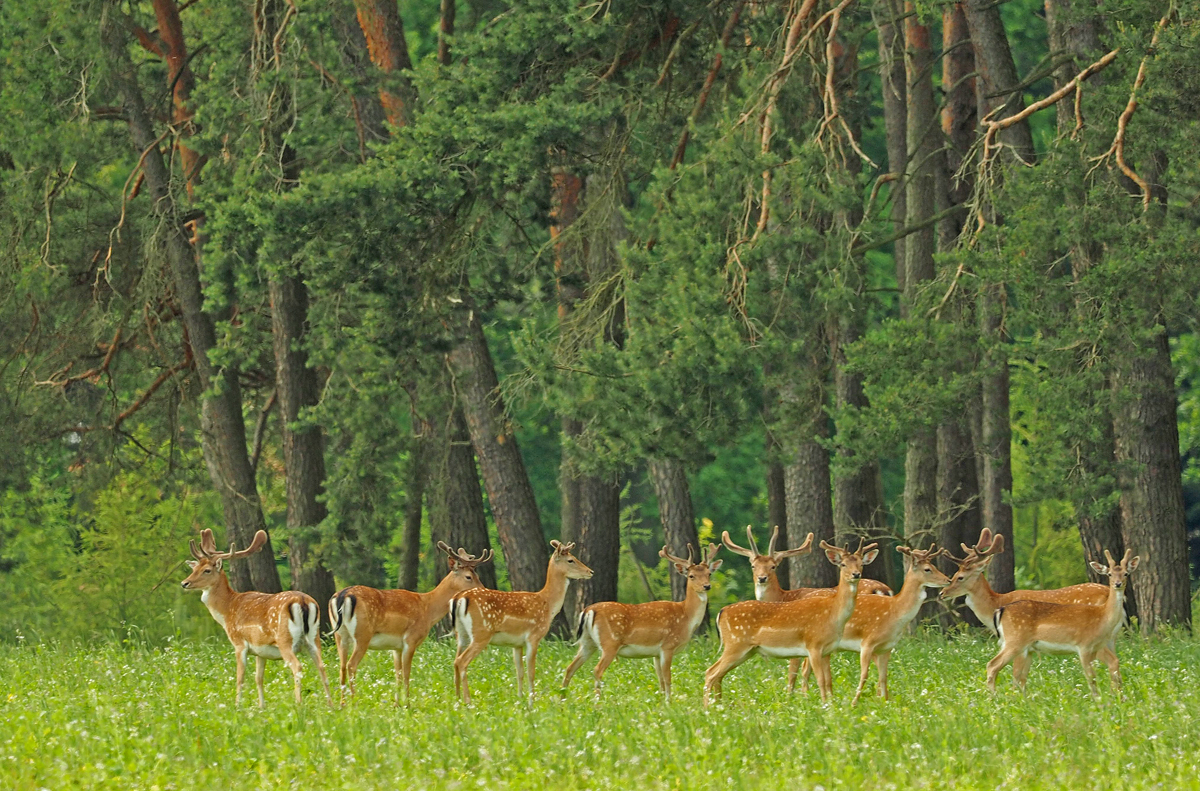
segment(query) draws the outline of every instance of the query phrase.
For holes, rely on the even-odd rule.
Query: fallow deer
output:
[[[517,676],[518,695],[522,694],[523,673],[527,672],[530,699],[534,696],[535,667],[538,647],[563,605],[570,579],[589,579],[594,573],[571,553],[575,543],[563,544],[554,539],[545,583],[541,591],[501,591],[484,588],[476,588],[457,595],[450,602],[451,623],[456,635],[458,649],[454,663],[456,691],[465,703],[471,703],[466,671],[473,660],[491,644],[512,647]],[[522,670],[522,657],[526,655],[526,671]]]
[[[591,605],[581,613],[576,635],[579,645],[577,654],[566,670],[562,685],[565,691],[578,668],[598,650],[602,653],[593,672],[595,679],[595,695],[599,700],[604,672],[616,657],[639,658],[652,658],[660,689],[669,703],[671,692],[671,668],[674,654],[686,644],[705,615],[712,575],[723,563],[715,558],[720,546],[709,544],[707,558],[701,557],[700,562],[692,563],[693,548],[689,543],[687,560],[670,555],[664,545],[658,554],[669,561],[676,572],[687,579],[686,595],[682,602],[658,601],[639,604],[604,602]]]
[[[440,540],[436,547],[446,554],[449,571],[431,592],[419,593],[401,589],[381,590],[363,586],[352,586],[338,592],[329,602],[329,611],[339,658],[339,676],[343,697],[348,682],[351,696],[355,695],[355,678],[357,669],[367,650],[392,650],[397,687],[396,700],[398,704],[401,685],[408,700],[413,656],[433,625],[448,614],[450,600],[459,593],[480,586],[476,566],[493,559],[490,548],[477,558],[460,548],[456,551]]]
[[[282,659],[293,672],[294,694],[297,704],[302,701],[301,685],[302,671],[296,654],[302,645],[307,650],[317,667],[327,702],[332,703],[319,645],[319,607],[312,597],[300,591],[287,591],[275,594],[233,591],[223,567],[224,561],[243,558],[261,550],[268,537],[265,531],[259,530],[248,548],[236,552],[232,544],[228,552],[218,552],[211,529],[204,529],[201,534],[200,547],[193,540],[188,543],[194,560],[187,562],[192,572],[181,584],[185,589],[202,591],[202,600],[216,621],[222,625],[235,651],[237,665],[236,678],[236,703],[240,705],[247,653],[256,656],[256,682],[259,708],[264,707],[264,675],[266,659]]]
[[[1120,695],[1121,685],[1118,660],[1112,645],[1112,637],[1124,617],[1123,602],[1127,578],[1139,565],[1140,559],[1127,550],[1121,562],[1115,563],[1111,554],[1105,549],[1108,566],[1093,562],[1089,563],[1095,571],[1109,576],[1108,595],[1104,604],[1067,604],[1041,601],[1021,600],[1002,606],[995,611],[993,621],[1001,643],[999,653],[987,664],[987,686],[994,694],[996,677],[1001,669],[1012,661],[1014,685],[1024,691],[1030,663],[1029,650],[1047,653],[1074,653],[1078,655],[1092,695],[1098,697],[1093,662],[1099,659],[1108,667],[1112,686]]]
[[[755,540],[752,526],[748,525],[746,529],[749,548],[738,546],[732,540],[727,530],[722,533],[722,542],[731,552],[746,557],[750,560],[755,587],[756,600],[769,602],[790,601],[813,595],[831,595],[835,589],[806,587],[783,589],[778,581],[777,570],[779,563],[788,558],[810,553],[814,536],[810,532],[803,545],[795,549],[775,551],[780,532],[779,526],[775,526],[771,536],[767,554],[760,553]],[[864,578],[860,580],[859,593],[889,596],[893,593],[889,586],[878,581]]]
[[[905,577],[901,590],[893,597],[861,595],[837,645],[838,649],[858,652],[860,656],[860,681],[851,705],[856,705],[863,691],[873,660],[878,672],[878,692],[885,700],[890,699],[887,684],[887,670],[891,652],[907,630],[908,626],[917,615],[926,598],[926,587],[940,588],[948,584],[950,579],[935,566],[934,560],[947,551],[931,546],[929,550],[914,550],[904,546],[895,548],[904,556]],[[804,688],[806,692],[809,669],[806,663],[804,671]],[[795,678],[791,674],[788,681],[788,692],[793,689]]]
[[[718,616],[717,623],[723,647],[722,656],[706,671],[704,696],[706,705],[713,694],[720,696],[722,679],[729,671],[743,662],[754,652],[769,657],[788,658],[806,656],[810,658],[823,701],[831,694],[832,682],[828,657],[836,648],[845,626],[855,609],[862,568],[874,560],[878,553],[874,543],[853,552],[823,542],[819,545],[825,550],[827,559],[839,567],[839,583],[833,596],[813,596],[785,602],[743,601],[724,607]]]

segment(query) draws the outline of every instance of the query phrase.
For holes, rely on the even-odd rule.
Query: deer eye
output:
[[[203,573],[206,574],[207,574],[211,573],[212,569],[210,568],[206,568]]]
[[[471,581],[472,577],[468,573],[465,577],[467,581]]]
[[[575,563],[575,560],[573,559],[568,559],[568,563]]]

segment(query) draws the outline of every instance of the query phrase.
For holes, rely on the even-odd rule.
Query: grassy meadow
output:
[[[552,641],[539,653],[539,696],[530,707],[516,699],[510,651],[492,648],[472,666],[474,706],[465,709],[454,702],[450,641],[428,641],[415,658],[412,705],[395,708],[390,653],[372,652],[362,666],[358,702],[341,709],[325,707],[314,672],[305,672],[306,704],[298,709],[292,702],[290,676],[280,662],[268,663],[266,710],[255,708],[251,665],[243,708],[234,707],[234,660],[228,646],[215,640],[145,650],[102,644],[80,648],[0,648],[0,789],[422,789],[559,789],[958,788],[1015,789],[1200,788],[1200,641],[1188,637],[1157,640],[1123,637],[1119,645],[1127,699],[1119,704],[1101,680],[1102,700],[1091,700],[1075,658],[1036,657],[1027,698],[1012,690],[1007,670],[995,700],[984,691],[984,665],[995,645],[985,637],[928,635],[911,638],[892,656],[890,704],[871,697],[849,710],[857,669],[856,656],[842,653],[835,661],[835,701],[824,708],[814,690],[808,697],[783,695],[785,663],[752,659],[726,677],[724,701],[705,711],[700,698],[702,673],[719,649],[713,639],[700,639],[675,662],[675,700],[667,707],[655,691],[652,666],[645,660],[618,660],[609,670],[603,701],[592,702],[590,666],[580,672],[566,697],[556,691],[573,646]],[[327,646],[326,663],[336,673],[336,653]]]

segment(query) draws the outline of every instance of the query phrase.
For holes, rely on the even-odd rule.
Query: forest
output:
[[[346,584],[428,590],[445,572],[435,542],[496,556],[478,570],[486,587],[540,589],[553,538],[572,543],[594,575],[569,589],[567,623],[592,602],[683,598],[686,583],[658,557],[755,529],[760,544],[778,524],[782,546],[867,539],[886,547],[864,575],[898,587],[902,573],[894,545],[971,545],[984,527],[1008,541],[988,575],[997,591],[1101,581],[1085,562],[1132,549],[1143,558],[1126,605],[1141,632],[1190,627],[1200,546],[1200,233],[1198,5],[1188,0],[749,1],[349,0],[6,2],[0,13],[0,611],[0,640],[30,644],[76,639],[161,640],[217,633],[196,598],[179,590],[188,539],[211,526],[221,546],[247,547],[259,528],[271,535],[265,551],[230,565],[235,590],[301,590],[323,603]],[[780,565],[782,586],[834,586],[837,571],[817,552]],[[748,565],[730,560],[713,577],[712,606],[753,596]],[[945,627],[972,616],[940,606]]]

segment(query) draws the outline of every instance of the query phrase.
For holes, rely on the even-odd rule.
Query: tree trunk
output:
[[[900,180],[892,182],[890,191],[892,203],[891,214],[894,230],[898,231],[906,223],[906,192],[902,178],[907,168],[907,79],[905,70],[904,37],[899,33],[901,22],[894,21],[901,16],[900,4],[895,0],[878,0],[873,10],[878,34],[880,70],[883,98],[884,123],[888,158],[888,171]],[[905,289],[906,268],[905,238],[893,242],[897,287],[902,293]],[[902,303],[902,311],[908,307]]]
[[[964,421],[947,421],[938,427],[938,468],[937,472],[939,525],[937,540],[939,545],[957,554],[960,550],[960,543],[974,544],[978,539],[981,528],[981,517],[978,505],[979,494],[976,473],[975,452],[969,428]],[[944,555],[938,565],[950,576],[957,569],[957,565]],[[980,625],[961,600],[958,609],[960,616],[966,618],[974,625]],[[993,579],[996,557],[988,576]]]
[[[1090,57],[1101,50],[1101,25],[1095,0],[1045,0],[1044,4],[1050,53],[1070,54],[1073,59],[1062,63],[1054,72],[1054,86],[1056,90],[1062,87],[1090,62]],[[1068,95],[1056,104],[1057,128],[1059,134],[1070,133],[1076,124],[1073,95]],[[1104,73],[1100,72],[1088,78],[1088,87],[1094,89],[1104,83]]]
[[[405,483],[405,505],[403,539],[403,552],[398,577],[398,588],[415,591],[419,584],[420,560],[424,496],[428,479],[428,458],[431,442],[430,436],[420,437],[414,436],[410,450]]]
[[[985,345],[982,382],[982,453],[984,474],[982,479],[983,525],[998,535],[1003,535],[1008,546],[1014,546],[1012,506],[1003,499],[1012,491],[1011,450],[1011,431],[1009,401],[1009,376],[1007,356],[1004,346],[1007,336],[1004,326],[1005,292],[1003,285],[988,284],[981,290],[979,304],[981,331]],[[994,589],[1003,593],[1015,589],[1015,552],[1005,552],[996,556],[990,568],[989,579]]]
[[[1023,93],[1019,88],[1020,80],[1010,49],[999,6],[994,0],[965,0],[965,11],[975,55],[976,68],[980,77],[980,116],[985,117],[998,107],[1004,108],[990,117],[997,120],[1017,114],[1024,108]],[[1036,158],[1030,128],[1027,122],[1021,122],[1002,130],[998,135],[1006,156],[1014,156],[1031,165]]]
[[[1115,420],[1115,448],[1121,484],[1121,517],[1125,546],[1142,558],[1133,585],[1142,632],[1149,633],[1164,625],[1191,626],[1190,589],[1174,378],[1166,331],[1160,329],[1139,348],[1130,349],[1113,380],[1117,401]]]
[[[906,78],[908,83],[907,122],[908,165],[906,183],[906,225],[913,226],[927,222],[935,213],[938,178],[937,152],[940,145],[932,83],[933,58],[928,29],[920,24],[914,13],[904,20]],[[905,532],[914,546],[927,546],[935,537],[932,532],[936,516],[937,498],[937,437],[935,429],[930,427],[916,429],[907,442],[905,470]],[[905,243],[905,289],[902,300],[911,316],[920,291],[934,276],[935,227],[929,226],[908,236]],[[912,2],[905,2],[905,11],[912,13],[914,9]]]
[[[533,490],[511,425],[507,419],[497,377],[481,322],[473,310],[469,310],[465,318],[465,336],[449,356],[457,376],[457,388],[479,464],[507,566],[513,590],[538,590],[544,584],[549,555]]]
[[[572,603],[569,625],[573,626],[579,613],[590,604],[605,601],[616,601],[620,547],[620,482],[615,479],[589,475],[580,479],[580,514],[579,529],[575,554],[586,565],[593,570],[591,579],[574,581],[568,590],[568,596]]]
[[[703,556],[703,549],[699,543],[688,479],[683,465],[678,459],[649,459],[647,465],[649,474],[656,496],[667,548],[670,553],[678,557],[688,557],[688,545]],[[672,572],[670,576],[672,601],[683,601],[688,583],[685,578]]]
[[[441,416],[438,425],[431,428],[436,439],[438,457],[429,472],[431,530],[435,540],[443,540],[453,548],[462,548],[477,556],[491,547],[486,516],[472,444],[463,412],[447,393],[447,413]],[[477,570],[480,582],[488,588],[496,588],[495,566],[489,563],[480,565]],[[435,579],[440,580],[449,571],[439,554],[435,571]]]
[[[206,462],[215,487],[221,496],[225,521],[234,541],[241,547],[248,546],[257,530],[266,528],[247,449],[240,390],[236,369],[229,366],[218,370],[208,355],[217,345],[213,318],[205,311],[197,258],[184,224],[173,212],[174,205],[170,191],[171,177],[158,147],[158,137],[155,133],[127,49],[127,39],[109,9],[101,17],[102,38],[115,65],[113,76],[130,126],[132,140],[142,158],[145,179],[156,211],[163,216],[163,251],[168,262],[202,390],[209,395],[203,399],[201,410],[201,439]],[[262,550],[243,561],[231,562],[230,575],[235,589],[278,592],[281,588],[270,541]]]
[[[407,125],[412,119],[412,105],[415,93],[409,78],[405,72],[411,72],[412,64],[407,48],[402,20],[395,0],[355,0],[357,15],[373,63],[391,79],[380,88],[380,99],[389,123],[398,127]]]
[[[268,289],[271,307],[273,344],[276,366],[276,392],[279,404],[286,487],[286,521],[289,532],[289,560],[293,589],[305,592],[322,604],[335,594],[334,576],[311,551],[310,544],[328,513],[321,499],[325,482],[324,439],[318,426],[295,426],[302,410],[317,406],[321,389],[316,371],[309,366],[306,349],[309,300],[308,290],[296,266],[284,263],[280,272],[268,261]],[[254,10],[254,38],[252,49],[253,86],[263,127],[262,139],[270,144],[269,156],[263,158],[276,190],[286,190],[297,183],[301,172],[293,150],[285,142],[284,133],[296,120],[288,91],[263,91],[258,81],[263,75],[283,69],[278,41],[285,12],[284,0],[258,0]],[[321,606],[322,626],[329,629],[328,612]]]
[[[775,442],[772,432],[768,432],[768,445],[770,449],[768,455],[766,483],[768,502],[768,535],[777,525],[780,529],[780,535],[786,541],[789,535],[787,527],[785,474],[783,465],[778,459],[778,450],[774,448]],[[789,566],[785,564],[777,568],[777,576],[782,587],[786,588],[790,587]]]
[[[824,410],[824,388],[817,387],[810,393],[807,405],[811,420],[796,433],[795,447],[784,469],[787,512],[788,547],[799,547],[810,532],[814,534],[814,552],[790,559],[790,583],[796,587],[832,587],[837,584],[837,570],[817,546],[823,540],[832,542],[836,539],[833,517],[829,452],[818,440],[828,437],[827,419]]]

